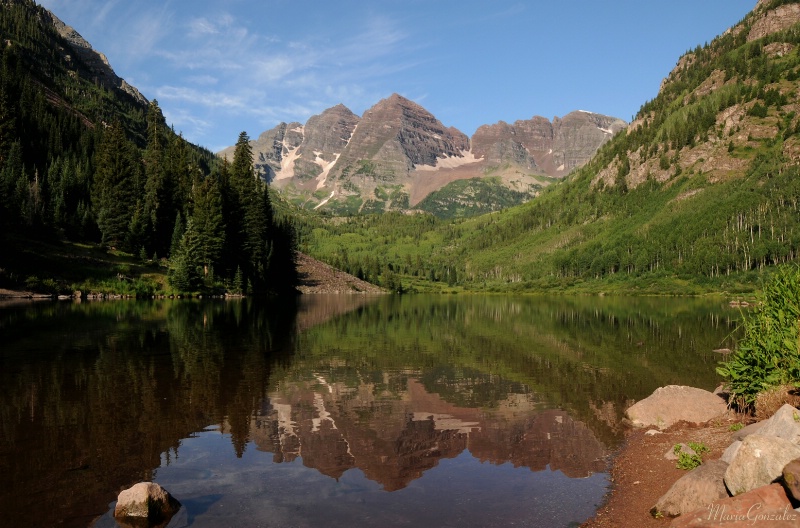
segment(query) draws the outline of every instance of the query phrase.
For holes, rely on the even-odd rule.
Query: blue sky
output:
[[[157,99],[169,123],[191,141],[216,151],[234,143],[242,130],[253,138],[282,121],[306,122],[307,118],[341,102],[359,115],[381,99],[396,92],[422,105],[447,125],[472,135],[478,126],[503,120],[509,122],[538,115],[551,119],[581,108],[630,120],[644,102],[656,97],[660,83],[684,52],[709,41],[740,20],[755,6],[757,0],[571,0],[551,1],[487,0],[174,0],[38,0],[107,56],[116,73],[134,85],[149,99]]]

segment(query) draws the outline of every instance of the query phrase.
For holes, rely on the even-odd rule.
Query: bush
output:
[[[725,378],[733,401],[746,408],[752,407],[759,393],[783,385],[797,386],[800,379],[800,269],[796,266],[788,266],[779,269],[775,276],[767,282],[756,306],[751,313],[745,315],[740,326],[743,335],[735,351],[717,367],[717,372]]]

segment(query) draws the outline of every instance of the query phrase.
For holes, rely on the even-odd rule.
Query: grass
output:
[[[66,240],[40,240],[26,239],[10,234],[5,243],[7,250],[0,264],[0,286],[15,290],[28,290],[37,293],[54,294],[71,294],[77,290],[87,293],[100,293],[133,296],[141,296],[168,293],[166,277],[167,270],[164,262],[143,262],[133,255],[116,250],[85,243],[76,243]]]

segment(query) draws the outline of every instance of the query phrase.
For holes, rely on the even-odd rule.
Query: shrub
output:
[[[725,378],[733,401],[745,408],[752,408],[758,394],[782,385],[796,386],[800,379],[800,269],[796,266],[788,266],[779,269],[775,276],[767,282],[755,308],[744,317],[740,326],[743,335],[735,351],[717,367],[717,372]]]
[[[676,444],[673,449],[673,451],[678,457],[677,465],[676,466],[678,469],[691,470],[702,464],[702,455],[710,450],[704,443],[690,442],[687,445],[694,453],[683,451],[681,444]]]

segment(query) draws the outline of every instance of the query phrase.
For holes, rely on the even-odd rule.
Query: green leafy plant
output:
[[[782,385],[796,385],[800,380],[800,269],[796,266],[784,266],[765,285],[763,292],[753,311],[745,315],[741,324],[743,335],[735,351],[717,367],[717,372],[727,380],[732,399],[742,407],[751,407],[760,392]]]
[[[678,461],[676,466],[678,469],[691,470],[697,467],[703,463],[702,458],[702,454],[709,451],[709,449],[705,444],[696,442],[690,442],[686,445],[694,452],[684,452],[681,444],[677,444],[673,447],[673,451],[678,457]]]
[[[729,431],[734,432],[741,430],[744,426],[742,423],[738,422],[733,424],[729,427]]]

